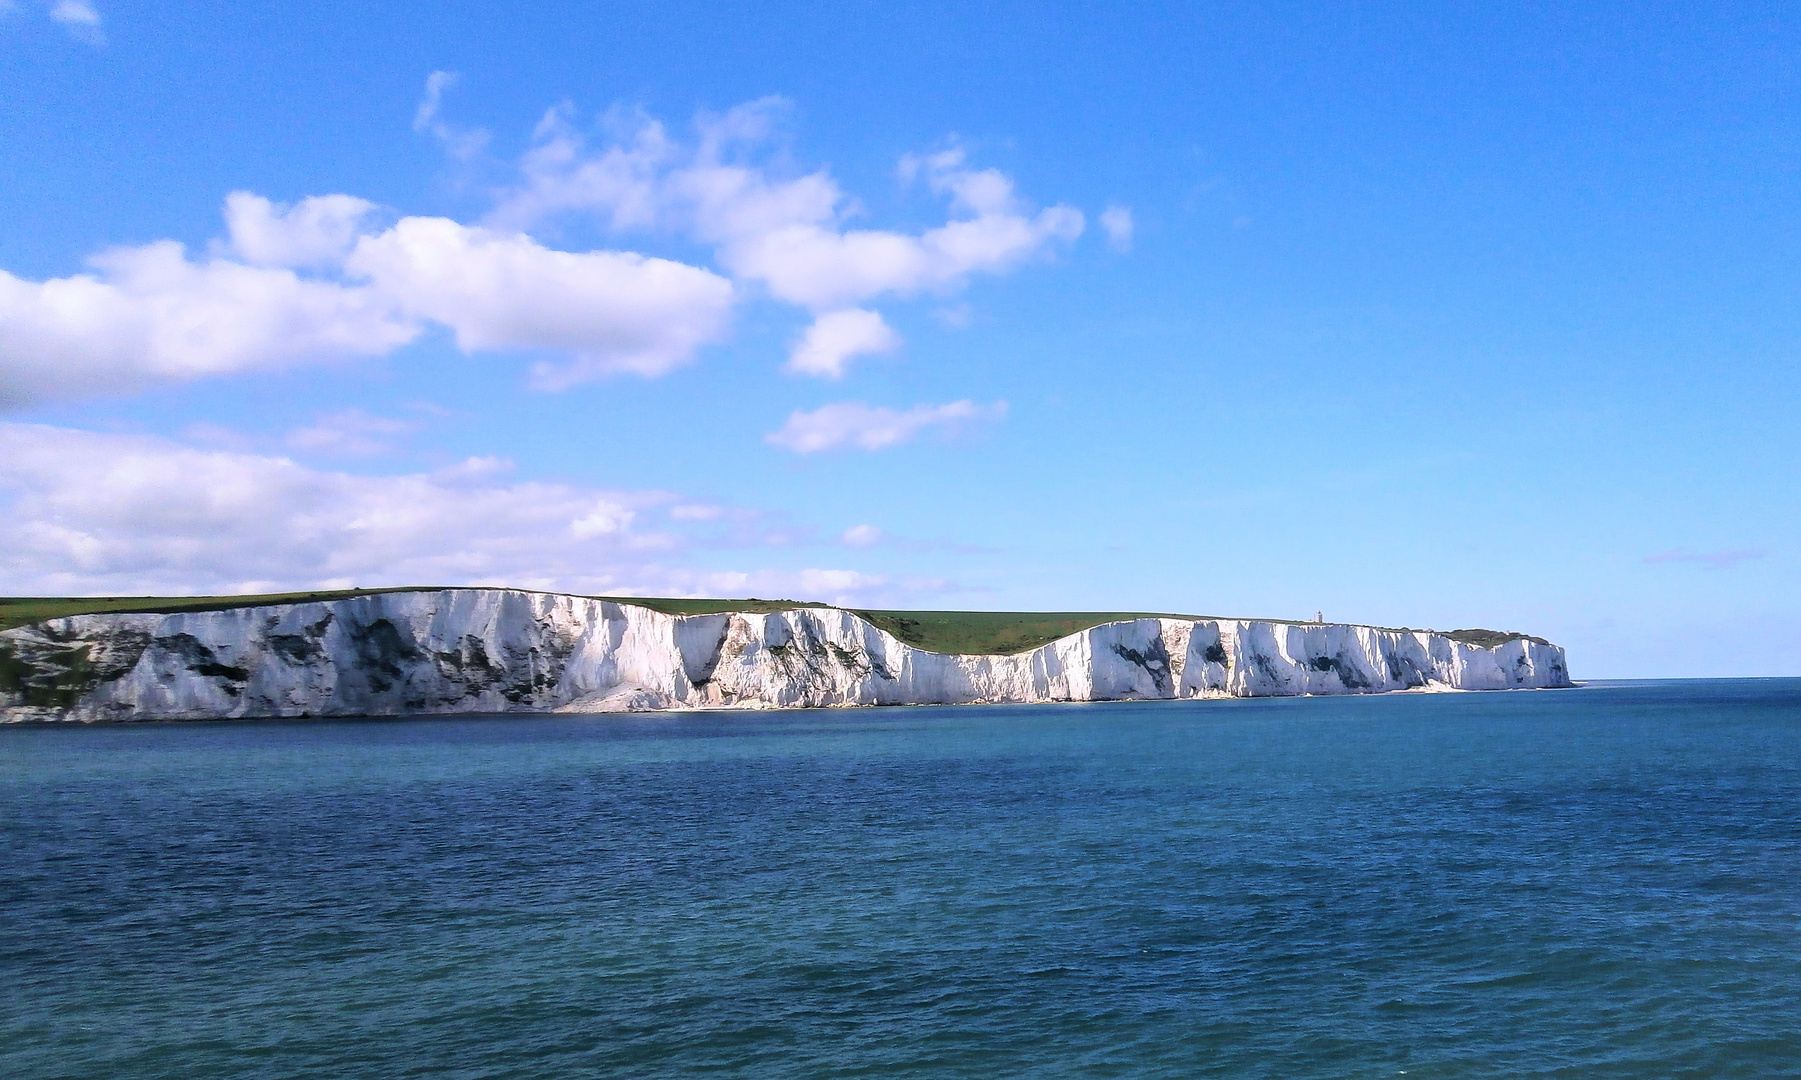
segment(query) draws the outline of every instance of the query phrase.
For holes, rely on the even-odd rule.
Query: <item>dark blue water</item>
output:
[[[182,725],[0,731],[0,1075],[13,1078],[732,1076],[763,1077],[1768,1077],[1801,1075],[1801,680],[1620,685],[1561,692],[1205,703],[383,722]]]

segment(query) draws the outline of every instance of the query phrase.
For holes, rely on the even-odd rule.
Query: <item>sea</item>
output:
[[[1801,679],[1598,683],[1573,690],[1079,705],[140,725],[0,729],[0,1076],[12,1079],[705,1077],[1762,1078],[1801,1076]]]

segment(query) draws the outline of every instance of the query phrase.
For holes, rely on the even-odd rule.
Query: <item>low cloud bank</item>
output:
[[[403,584],[499,584],[597,594],[786,596],[852,604],[893,603],[951,587],[941,579],[902,579],[838,568],[699,568],[696,555],[736,549],[740,561],[780,540],[768,530],[721,528],[731,514],[660,491],[627,491],[512,479],[506,462],[479,457],[436,471],[373,476],[311,468],[284,456],[207,449],[160,437],[98,433],[32,424],[0,423],[0,548],[9,554],[0,570],[0,595],[114,595],[227,593]]]

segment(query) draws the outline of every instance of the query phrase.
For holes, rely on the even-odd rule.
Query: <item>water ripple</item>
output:
[[[1048,708],[944,709],[664,718],[525,718],[0,731],[0,1076],[38,1078],[725,1076],[756,1077],[1767,1077],[1801,1072],[1801,681],[1621,685],[1584,692]]]

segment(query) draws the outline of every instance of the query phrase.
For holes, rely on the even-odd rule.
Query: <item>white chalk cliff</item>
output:
[[[503,589],[453,589],[368,594],[321,602],[167,614],[99,614],[64,617],[0,632],[0,720],[19,722],[536,712],[597,712],[701,708],[1045,702],[1366,693],[1413,689],[1480,690],[1571,686],[1561,647],[1518,636],[1486,648],[1435,633],[1343,625],[1220,619],[1143,618],[1099,625],[1015,655],[948,655],[915,649],[847,610],[815,606],[777,612],[676,616],[618,601]]]

